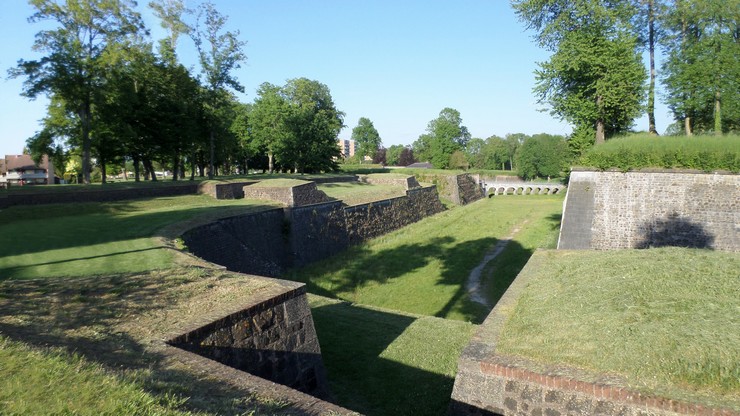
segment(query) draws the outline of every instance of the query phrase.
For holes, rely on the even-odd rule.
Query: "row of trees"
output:
[[[148,40],[148,32],[133,0],[30,0],[36,11],[29,21],[52,21],[57,25],[36,35],[34,49],[45,56],[35,60],[20,60],[17,66],[9,71],[10,77],[25,77],[22,95],[32,99],[47,95],[50,103],[40,131],[26,143],[36,159],[47,153],[55,159],[55,166],[67,166],[65,159],[80,157],[82,182],[89,183],[93,160],[99,165],[105,182],[107,168],[132,162],[137,181],[142,167],[145,175],[155,180],[154,164],[172,168],[174,180],[183,177],[188,166],[191,176],[208,174],[211,179],[219,172],[245,171],[250,167],[303,171],[329,170],[337,168],[332,159],[339,156],[335,140],[343,124],[343,114],[335,108],[328,87],[318,82],[301,78],[288,81],[283,87],[262,84],[254,104],[240,103],[235,94],[245,90],[233,73],[246,59],[238,31],[226,30],[227,19],[210,2],[203,3],[194,10],[187,9],[182,0],[154,0],[148,4],[167,33],[156,48]],[[184,35],[192,40],[198,53],[199,72],[194,73],[178,61],[177,44]]]
[[[683,131],[690,135],[695,130],[720,134],[740,128],[740,13],[740,0],[512,0],[512,4],[521,21],[536,32],[535,39],[539,45],[552,53],[550,60],[542,63],[537,71],[535,92],[540,102],[549,106],[553,115],[574,125],[573,139],[586,145],[590,142],[603,142],[607,137],[627,131],[641,111],[647,111],[650,133],[657,133],[654,114],[656,74],[655,48],[662,46],[666,56],[662,79],[666,92],[666,101]],[[649,74],[642,62],[642,54],[647,49]]]

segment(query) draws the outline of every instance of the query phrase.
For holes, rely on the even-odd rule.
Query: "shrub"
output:
[[[724,170],[736,173],[740,171],[740,136],[730,136],[660,137],[645,135],[636,135],[627,137],[612,139],[603,144],[594,147],[585,152],[579,160],[579,165],[597,168],[602,170],[614,168],[625,171],[643,168],[676,168],[695,169],[707,172],[719,170]]]

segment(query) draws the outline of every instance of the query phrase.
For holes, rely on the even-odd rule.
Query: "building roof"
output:
[[[48,156],[44,155],[40,164],[37,165],[33,160],[30,155],[23,155],[5,155],[4,163],[0,167],[0,173],[5,173],[9,171],[26,170],[41,168],[48,170],[49,166]]]
[[[420,168],[429,169],[433,168],[433,165],[431,163],[427,162],[418,162],[410,165],[406,166],[406,168]]]

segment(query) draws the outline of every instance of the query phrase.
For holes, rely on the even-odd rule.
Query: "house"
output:
[[[0,159],[0,188],[5,188],[13,186],[55,184],[55,175],[53,165],[50,159],[46,155],[42,158],[41,163],[37,165],[33,160],[30,155],[6,155],[4,159]]]

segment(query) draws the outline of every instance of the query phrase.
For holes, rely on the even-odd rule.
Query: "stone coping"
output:
[[[620,376],[599,374],[567,366],[541,364],[526,358],[497,354],[496,347],[500,335],[509,316],[513,313],[520,295],[526,290],[532,275],[526,271],[533,268],[545,267],[542,263],[546,261],[543,255],[545,251],[540,249],[531,258],[488,316],[463,352],[462,359],[470,360],[478,363],[483,374],[536,384],[548,388],[588,395],[597,399],[623,403],[642,408],[647,408],[663,412],[673,412],[679,414],[710,416],[740,416],[740,412],[724,408],[714,408],[695,403],[644,393],[626,387],[626,381]]]
[[[734,173],[730,171],[720,170],[708,172],[695,169],[673,168],[644,168],[632,169],[626,172],[617,168],[601,169],[591,167],[575,166],[570,168],[572,172],[607,172],[630,173],[669,173],[692,174],[715,175],[737,175],[740,173]]]
[[[357,413],[280,384],[262,378],[177,347],[172,344],[186,343],[190,334],[223,326],[223,322],[227,322],[233,317],[241,314],[245,311],[257,307],[270,308],[298,296],[307,294],[305,284],[249,274],[250,278],[266,283],[265,287],[243,302],[207,311],[197,319],[186,322],[172,329],[158,340],[153,347],[174,360],[187,366],[191,371],[206,375],[232,387],[266,398],[289,403],[290,414],[309,415],[351,415]]]

